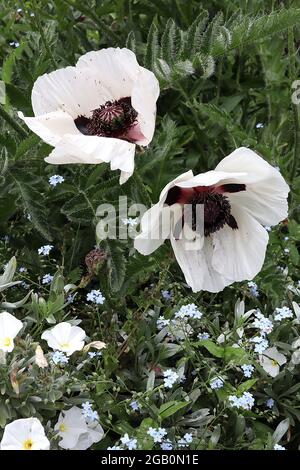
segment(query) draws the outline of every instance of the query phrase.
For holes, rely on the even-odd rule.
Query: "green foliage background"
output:
[[[94,400],[107,435],[96,447],[105,448],[125,432],[136,435],[144,448],[152,448],[144,433],[147,426],[163,424],[174,438],[190,429],[197,435],[196,448],[267,448],[272,446],[272,434],[279,422],[290,418],[289,447],[298,448],[300,436],[299,366],[283,372],[275,379],[271,379],[259,369],[254,381],[246,385],[258,399],[256,411],[239,413],[228,408],[225,395],[212,393],[207,386],[212,369],[217,374],[226,371],[230,386],[227,395],[241,386],[237,367],[245,357],[221,356],[195,342],[167,343],[157,335],[155,319],[160,315],[168,316],[184,303],[196,303],[205,314],[204,328],[210,332],[213,344],[220,333],[234,329],[234,306],[238,298],[245,299],[247,308],[259,308],[268,316],[277,307],[297,301],[297,282],[299,278],[299,108],[291,102],[293,80],[299,78],[300,2],[255,1],[135,0],[63,0],[14,2],[1,0],[0,5],[0,78],[6,86],[6,103],[0,106],[0,258],[4,265],[14,254],[20,266],[26,266],[29,272],[16,278],[26,281],[44,299],[29,298],[14,311],[27,325],[28,338],[21,342],[11,363],[1,369],[0,426],[17,417],[36,415],[55,420],[58,410],[72,403],[80,403],[88,398]],[[115,203],[120,195],[127,195],[129,202],[155,203],[164,184],[189,168],[196,173],[211,169],[226,155],[238,146],[249,146],[278,168],[291,186],[289,220],[272,230],[264,268],[255,280],[259,287],[260,297],[253,300],[245,283],[235,284],[217,295],[204,292],[192,294],[183,281],[183,276],[167,243],[151,256],[145,258],[133,251],[132,242],[110,241],[100,244],[107,254],[107,261],[98,274],[88,277],[84,259],[95,244],[96,208],[102,202]],[[128,47],[137,54],[138,62],[156,73],[161,87],[155,136],[149,148],[136,154],[136,172],[125,185],[119,187],[117,175],[106,166],[63,166],[56,168],[44,163],[51,148],[27,130],[17,116],[17,109],[32,116],[30,95],[33,84],[39,75],[74,63],[85,52],[112,46]],[[75,363],[62,371],[56,367],[47,378],[33,368],[32,375],[19,371],[31,364],[34,345],[50,321],[79,320],[91,338],[104,340],[109,346],[95,367],[86,364],[84,371]],[[187,382],[168,392],[162,390],[159,369],[184,367]],[[273,341],[290,354],[292,341],[299,336],[299,325],[290,323],[277,328]],[[86,305],[86,292],[99,287],[106,297],[105,306],[97,308]],[[22,287],[2,292],[4,302],[14,302],[25,296]],[[47,243],[55,245],[54,255],[45,261],[38,256],[37,249]],[[74,284],[76,302],[65,305],[63,285]],[[50,290],[39,282],[42,274],[56,271],[56,276]],[[13,370],[20,374],[20,389],[18,395],[7,378]],[[49,186],[48,178],[55,173],[63,175],[66,181],[54,189]],[[129,410],[128,402],[138,398],[143,410],[139,415]],[[268,412],[262,404],[270,395],[277,401],[276,409]],[[173,291],[172,302],[166,303],[161,297],[162,288]],[[20,43],[18,48],[10,46],[11,40]],[[169,414],[163,410],[167,403],[172,410]],[[227,344],[232,349],[234,334]]]

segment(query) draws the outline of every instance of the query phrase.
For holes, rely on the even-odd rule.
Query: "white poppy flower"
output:
[[[280,366],[286,363],[287,362],[286,358],[283,354],[279,352],[277,348],[273,347],[265,350],[264,350],[263,354],[259,356],[259,361],[264,370],[270,375],[270,376],[275,377],[279,374],[280,370]]]
[[[194,176],[192,170],[182,174],[167,185],[161,192],[159,202],[144,214],[141,221],[141,232],[135,239],[134,246],[143,255],[148,255],[158,248],[166,239],[170,238],[175,255],[188,283],[194,292],[205,290],[212,292],[218,292],[234,282],[253,279],[263,266],[268,239],[268,234],[263,225],[275,225],[287,217],[287,197],[289,188],[280,173],[254,152],[247,148],[238,148],[219,163],[215,170]],[[203,209],[204,223],[200,232],[198,222],[195,222],[199,207]],[[190,219],[188,224],[183,217],[183,207],[190,208]]]
[[[85,450],[90,447],[93,443],[98,442],[103,438],[104,432],[99,423],[95,422],[89,423],[87,424],[81,409],[79,407],[74,406],[70,410],[61,412],[57,423],[54,428],[62,439],[58,445],[64,449],[73,450]]]
[[[158,81],[153,73],[139,65],[133,52],[125,48],[110,48],[90,52],[80,57],[75,67],[66,67],[41,76],[35,82],[32,92],[32,105],[35,117],[26,117],[19,111],[19,117],[24,120],[30,129],[46,142],[55,148],[46,159],[47,163],[60,164],[82,163],[87,164],[109,163],[112,170],[121,169],[120,184],[124,183],[133,174],[135,149],[136,144],[143,146],[149,145],[154,133],[156,113],[156,103],[159,93]]]
[[[45,434],[44,429],[40,421],[36,418],[27,418],[25,419],[18,419],[5,426],[3,437],[1,443],[1,450],[49,450],[50,446],[50,443]]]
[[[23,323],[8,312],[2,312],[0,315],[0,349],[5,352],[11,352],[14,348],[14,339],[22,328],[23,327]]]
[[[73,326],[67,322],[63,322],[46,331],[42,334],[41,338],[47,340],[48,346],[55,350],[63,351],[69,356],[75,352],[83,349],[85,343],[84,342],[86,335],[85,331],[81,328],[77,326]]]

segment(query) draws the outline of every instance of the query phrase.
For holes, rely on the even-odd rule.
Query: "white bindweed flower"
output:
[[[135,248],[145,256],[156,250],[169,237],[175,256],[185,276],[186,281],[194,292],[205,290],[212,292],[218,292],[234,282],[253,279],[263,266],[268,239],[268,234],[263,225],[275,225],[287,217],[287,197],[289,188],[280,173],[252,150],[244,147],[237,149],[219,163],[215,170],[194,176],[192,170],[184,173],[165,186],[161,193],[159,202],[144,214],[141,221],[141,232],[135,239]]]
[[[104,437],[104,431],[98,422],[93,422],[87,423],[82,411],[79,407],[73,406],[70,410],[61,412],[57,423],[54,428],[58,433],[58,435],[62,438],[58,445],[64,449],[73,450],[85,450],[90,447],[94,443],[98,442]]]
[[[75,352],[83,349],[85,343],[84,340],[86,336],[85,331],[81,328],[77,326],[73,326],[67,322],[63,322],[58,324],[52,328],[43,332],[41,338],[47,341],[49,347],[53,349],[65,352],[68,357]]]
[[[14,339],[22,328],[24,324],[19,320],[9,313],[4,311],[4,312],[0,313],[0,350],[7,352],[11,352],[14,348]]]
[[[155,127],[156,111],[156,103],[159,93],[158,81],[152,72],[139,65],[133,52],[125,48],[108,48],[103,50],[89,52],[79,58],[75,67],[66,67],[41,76],[35,82],[32,92],[32,106],[35,117],[25,117],[22,112],[18,113],[32,131],[55,148],[45,160],[52,164],[89,164],[110,163],[111,170],[121,169],[120,184],[124,183],[134,172],[134,158],[136,145],[147,146],[152,139]]]
[[[263,351],[263,354],[259,356],[259,361],[264,370],[272,377],[276,377],[279,374],[280,370],[280,366],[286,363],[287,362],[286,358],[283,354],[279,352],[277,348],[273,347],[267,349]]]
[[[1,450],[49,450],[50,446],[50,443],[45,434],[44,429],[40,421],[36,418],[27,418],[25,419],[18,419],[5,426],[3,437],[1,443]]]

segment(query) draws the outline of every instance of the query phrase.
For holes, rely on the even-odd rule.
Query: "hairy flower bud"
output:
[[[85,263],[90,274],[97,275],[106,260],[107,256],[105,252],[99,248],[95,248],[95,249],[91,251],[86,255],[85,259]]]

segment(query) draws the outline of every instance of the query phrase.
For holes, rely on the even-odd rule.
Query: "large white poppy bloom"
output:
[[[24,324],[19,320],[9,313],[5,311],[5,312],[0,313],[0,350],[7,352],[11,352],[14,348],[14,339],[22,328]]]
[[[285,356],[281,353],[280,353],[276,347],[272,347],[265,350],[264,350],[263,354],[259,356],[259,361],[264,370],[272,377],[276,377],[279,374],[280,370],[280,366],[281,366],[287,362],[287,360]]]
[[[75,352],[83,349],[85,343],[84,340],[86,336],[85,331],[81,328],[77,326],[73,326],[67,322],[63,322],[58,324],[52,328],[43,332],[41,338],[47,341],[49,347],[55,350],[59,350],[65,352],[69,356]]]
[[[109,163],[112,170],[121,170],[120,184],[124,183],[132,174],[134,170],[135,145],[147,146],[152,139],[155,127],[156,103],[159,93],[159,84],[153,73],[139,65],[133,52],[125,48],[109,48],[90,52],[80,57],[75,67],[66,67],[41,76],[35,82],[32,92],[32,105],[35,117],[26,117],[19,111],[19,117],[24,120],[28,127],[46,142],[55,147],[45,161],[52,164],[68,164],[77,163],[88,164]]]
[[[27,418],[25,419],[18,419],[5,426],[3,437],[1,443],[1,450],[49,450],[50,446],[50,443],[45,434],[44,429],[40,421],[36,418]]]
[[[287,217],[287,197],[289,188],[280,173],[254,152],[247,148],[238,148],[219,163],[215,170],[194,176],[192,170],[182,174],[167,185],[161,192],[159,202],[144,214],[141,221],[141,232],[135,239],[134,246],[143,255],[148,255],[158,248],[166,239],[170,237],[175,256],[185,276],[186,281],[195,293],[201,290],[217,292],[236,281],[251,280],[262,269],[269,235],[263,226],[275,225]],[[195,222],[199,206],[202,210],[202,226]],[[183,207],[189,207],[190,221],[185,223]]]
[[[104,437],[104,432],[99,423],[95,422],[89,423],[87,424],[80,408],[75,406],[73,406],[70,410],[61,412],[59,416],[58,421],[54,428],[58,433],[58,435],[62,438],[58,445],[64,449],[73,450],[85,450],[90,447],[94,443],[98,442]]]

